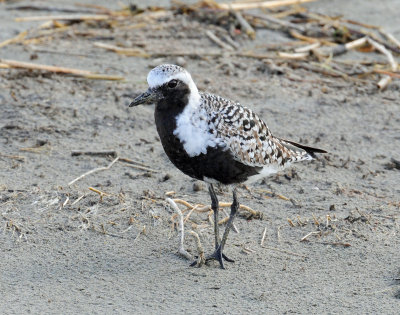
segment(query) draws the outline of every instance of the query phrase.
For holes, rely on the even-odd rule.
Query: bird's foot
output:
[[[215,260],[219,262],[221,269],[225,269],[224,264],[224,260],[228,262],[229,262],[233,263],[234,261],[226,256],[226,255],[222,253],[222,252],[219,247],[218,249],[216,249],[214,253],[209,256],[205,258],[204,255],[196,256],[196,260],[192,263],[189,265],[192,267],[201,267],[204,265],[209,263],[210,261]]]
[[[205,263],[207,264],[208,262],[212,260],[216,260],[219,262],[221,269],[225,269],[224,264],[224,260],[228,262],[229,262],[233,263],[234,261],[226,256],[222,251],[221,246],[217,246],[219,247],[214,251],[214,253],[209,256],[205,259]]]

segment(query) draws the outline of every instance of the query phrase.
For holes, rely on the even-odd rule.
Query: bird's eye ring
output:
[[[170,88],[174,88],[176,87],[178,82],[176,82],[178,81],[174,79],[168,82],[168,87]]]

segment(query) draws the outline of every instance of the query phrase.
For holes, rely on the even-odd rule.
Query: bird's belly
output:
[[[218,182],[224,184],[228,184],[244,182],[251,176],[257,175],[262,168],[249,166],[234,160],[229,150],[219,147],[208,147],[206,153],[202,153],[196,156],[189,156],[179,139],[173,135],[160,137],[165,152],[173,164],[184,173],[187,175],[197,179],[209,182]]]
[[[208,147],[201,153],[194,156],[187,153],[183,144],[178,137],[173,134],[176,127],[175,116],[168,116],[163,112],[156,110],[155,115],[157,130],[165,152],[172,163],[180,170],[187,175],[194,178],[210,182],[215,181],[224,184],[230,184],[244,182],[251,176],[257,175],[262,169],[261,167],[255,167],[244,164],[234,159],[229,150],[225,147],[218,146],[212,147]]]

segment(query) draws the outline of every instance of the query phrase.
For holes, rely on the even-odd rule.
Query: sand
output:
[[[93,41],[132,44],[143,42],[150,51],[169,49],[218,49],[199,29],[199,22],[178,16],[161,21],[162,29],[143,28],[101,33],[104,29],[90,29],[113,40],[87,38],[68,32],[55,36],[51,41],[34,45],[8,45],[0,49],[0,58],[66,66],[125,76],[127,81],[101,81],[53,74],[5,69],[0,69],[0,293],[0,313],[129,313],[261,313],[398,314],[400,307],[400,240],[399,231],[400,183],[399,170],[390,166],[391,158],[400,160],[400,83],[396,80],[383,92],[378,91],[373,81],[363,84],[327,77],[300,69],[278,74],[259,60],[236,58],[188,58],[180,60],[191,73],[199,88],[236,100],[253,109],[264,119],[275,135],[326,149],[330,153],[311,163],[298,165],[250,187],[254,193],[239,188],[240,202],[264,214],[262,219],[250,218],[245,211],[235,222],[240,234],[231,233],[225,253],[236,260],[221,271],[216,263],[200,268],[189,268],[190,262],[178,255],[179,233],[171,221],[173,211],[165,200],[165,192],[174,191],[173,197],[195,203],[210,204],[205,184],[186,177],[169,162],[163,151],[156,132],[153,115],[154,106],[126,107],[134,96],[148,88],[145,79],[148,71],[158,63],[177,62],[176,58],[147,59],[123,56],[94,47]],[[381,26],[400,38],[400,25],[397,21],[400,3],[396,0],[376,2],[335,0],[306,4],[312,10]],[[42,22],[16,23],[14,17],[49,13],[7,10],[10,4],[0,3],[0,42]],[[151,172],[130,167],[127,163],[117,162],[109,169],[90,174],[69,187],[69,182],[90,170],[108,165],[114,158],[98,156],[71,156],[73,150],[115,150],[120,157],[138,160],[155,171]],[[258,32],[255,41],[240,39],[240,46],[249,49],[265,43],[287,41],[286,34],[266,30]],[[212,251],[212,226],[197,230],[207,253]],[[195,241],[188,233],[193,226],[187,222],[185,247],[196,255]],[[218,192],[220,201],[231,201],[231,187],[222,187]],[[207,213],[197,213],[192,216],[193,223],[207,223]],[[74,31],[86,32],[89,26],[76,23]],[[107,194],[102,198],[88,187],[93,187]],[[57,5],[72,5],[72,1],[57,1]],[[259,245],[265,229],[264,246]],[[286,196],[293,201],[281,199],[277,195]]]

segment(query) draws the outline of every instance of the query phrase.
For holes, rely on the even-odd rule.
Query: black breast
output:
[[[235,160],[229,150],[218,147],[214,148],[210,147],[207,148],[207,153],[192,157],[187,154],[181,142],[173,133],[176,128],[176,118],[182,111],[186,102],[182,100],[175,99],[173,103],[166,104],[165,100],[158,103],[155,110],[155,120],[158,133],[164,149],[171,162],[180,170],[187,175],[200,180],[204,180],[204,176],[224,184],[240,183],[246,181],[249,176],[256,175],[261,171],[261,167],[252,167]]]

